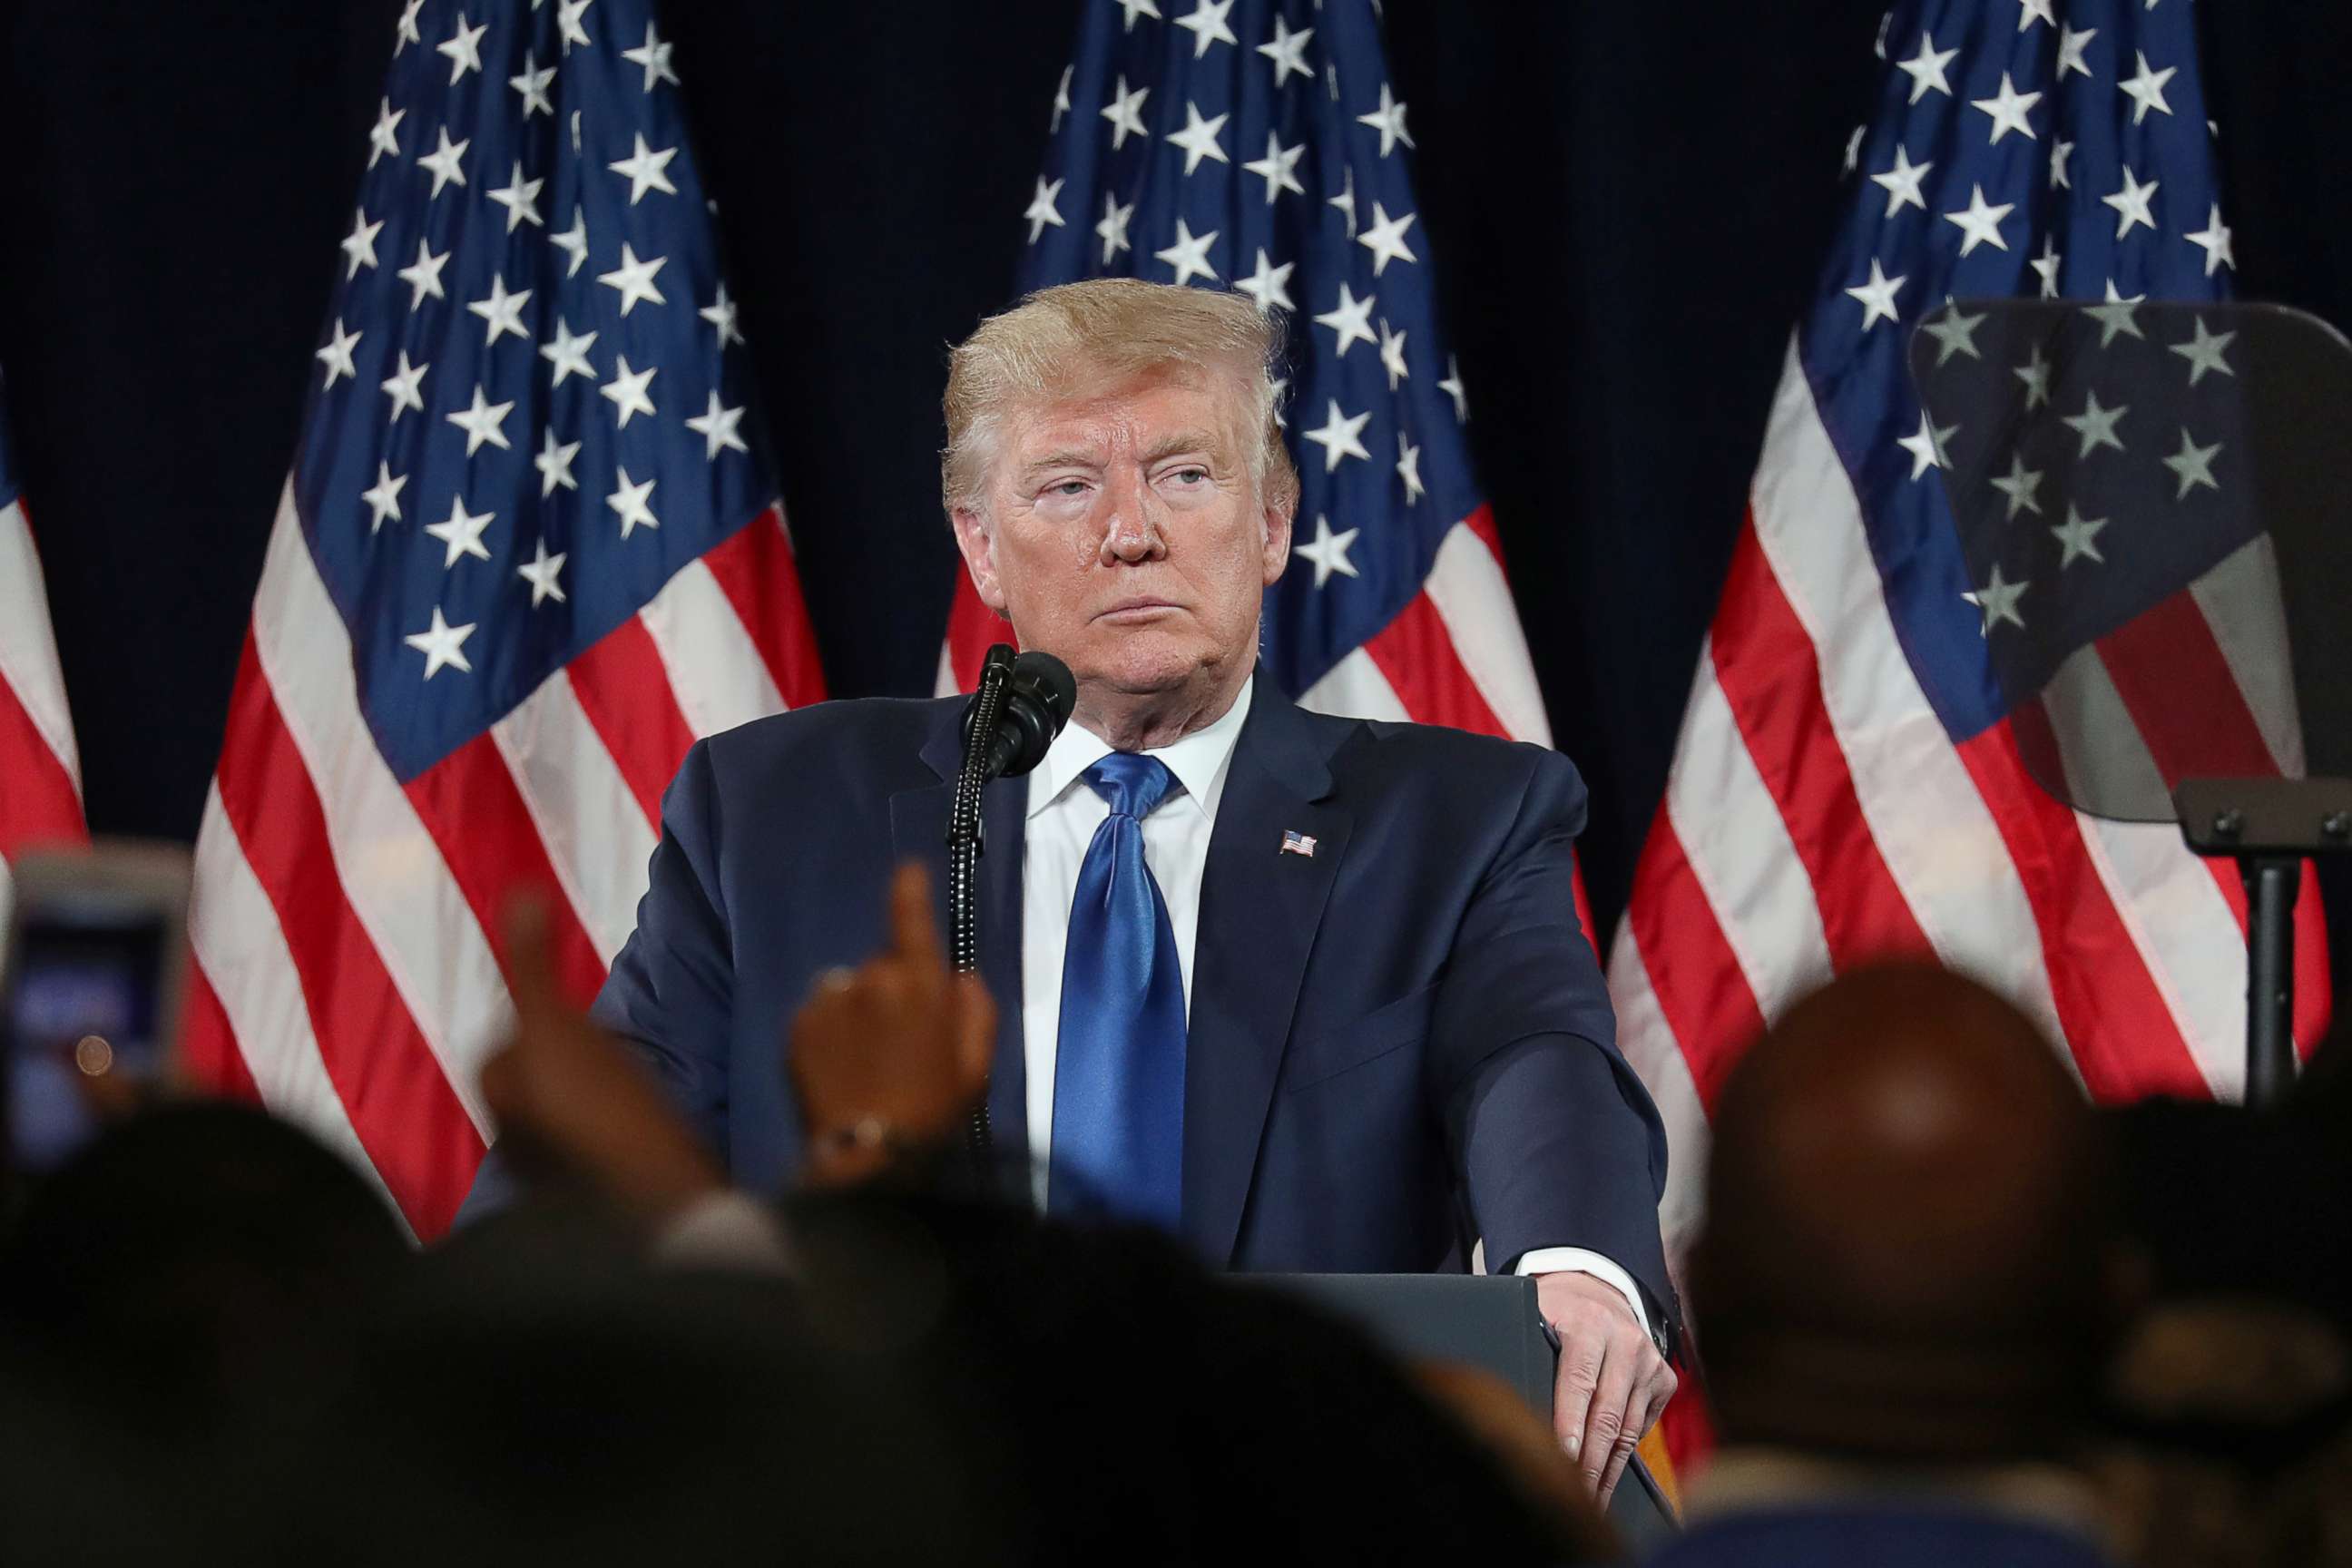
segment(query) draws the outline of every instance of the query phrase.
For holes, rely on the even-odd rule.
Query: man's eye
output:
[[[1084,493],[1087,488],[1085,480],[1068,479],[1055,484],[1050,488],[1051,493],[1074,498]]]
[[[1174,471],[1170,477],[1178,481],[1187,484],[1194,484],[1205,481],[1208,477],[1204,468],[1190,468]]]

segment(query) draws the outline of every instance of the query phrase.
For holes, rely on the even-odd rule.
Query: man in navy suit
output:
[[[1001,1017],[988,1104],[995,1147],[1034,1162],[1034,1197],[1055,1212],[1098,1209],[1172,1227],[1213,1265],[1248,1270],[1461,1271],[1481,1238],[1487,1268],[1536,1274],[1544,1311],[1561,1335],[1559,1433],[1603,1495],[1675,1385],[1663,1353],[1677,1321],[1655,1221],[1666,1152],[1654,1110],[1613,1044],[1613,1017],[1592,949],[1572,913],[1570,849],[1586,811],[1577,771],[1559,753],[1434,728],[1333,718],[1301,710],[1255,671],[1262,595],[1286,563],[1297,487],[1275,422],[1276,329],[1243,297],[1108,279],[1049,290],[985,324],[955,353],[947,398],[946,504],[977,590],[1028,646],[1060,657],[1078,682],[1075,717],[1034,773],[988,786],[980,888],[982,968]],[[824,977],[859,960],[879,929],[893,863],[942,860],[962,702],[872,700],[827,704],[751,724],[695,746],[668,794],[648,892],[594,1015],[645,1051],[742,1187],[777,1188],[805,1159],[780,1047],[784,1022]]]

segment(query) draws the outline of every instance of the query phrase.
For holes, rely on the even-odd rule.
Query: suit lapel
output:
[[[999,1163],[1027,1168],[1025,1062],[1023,1032],[1023,868],[1027,793],[1026,779],[999,780],[987,784],[982,796],[983,840],[978,867],[979,967],[998,1008],[997,1040],[988,1097],[991,1125]],[[946,826],[961,755],[961,704],[941,704],[942,720],[921,754],[942,782],[898,793],[890,800],[895,858],[922,861],[930,873],[943,942],[948,932]]]
[[[1186,1064],[1182,1229],[1202,1256],[1218,1267],[1230,1261],[1252,1178],[1259,1144],[1309,954],[1352,827],[1350,816],[1332,802],[1328,739],[1261,672],[1218,807],[1205,869],[1196,940]],[[1312,855],[1282,852],[1286,831],[1314,838]]]

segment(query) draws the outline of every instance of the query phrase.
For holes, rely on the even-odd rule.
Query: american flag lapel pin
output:
[[[1295,854],[1312,858],[1316,853],[1317,842],[1315,837],[1292,831],[1285,830],[1279,853]]]

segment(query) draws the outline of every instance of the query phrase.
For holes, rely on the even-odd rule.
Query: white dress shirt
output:
[[[1114,748],[1076,722],[1065,728],[1029,778],[1023,883],[1024,912],[1022,1025],[1033,1198],[1041,1209],[1045,1205],[1066,944],[1080,868],[1096,832],[1109,813],[1106,802],[1081,775]],[[1167,766],[1178,785],[1141,824],[1146,861],[1168,910],[1189,1017],[1202,889],[1215,817],[1235,746],[1252,701],[1254,677],[1224,715],[1167,746],[1146,752]],[[1586,1248],[1560,1247],[1531,1250],[1517,1261],[1522,1275],[1567,1271],[1589,1273],[1622,1292],[1647,1332],[1650,1321],[1633,1277],[1616,1262]]]

